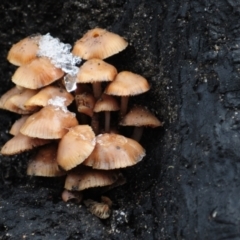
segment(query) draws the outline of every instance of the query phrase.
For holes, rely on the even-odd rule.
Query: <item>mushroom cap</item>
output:
[[[19,114],[28,114],[32,113],[37,110],[38,110],[38,107],[36,106],[25,107],[25,102],[30,98],[35,95],[38,91],[39,90],[27,89],[23,89],[18,91],[20,92],[8,98],[5,103],[4,106],[5,109]]]
[[[125,39],[120,36],[117,34],[110,32],[105,29],[98,28],[94,28],[94,29],[88,31],[82,38],[75,42],[72,53],[86,60],[87,59],[95,58],[104,59],[118,53],[126,48],[128,44]]]
[[[83,193],[79,191],[72,191],[64,189],[62,193],[62,200],[65,202],[67,202],[71,200],[75,200],[78,204],[79,203],[81,202],[83,197]]]
[[[21,40],[12,46],[8,53],[8,55],[7,57],[8,61],[14,65],[19,66],[27,64],[37,57],[37,53],[39,48],[38,46],[41,35],[39,34],[35,35],[33,35],[25,38]]]
[[[6,155],[12,155],[21,153],[32,149],[36,147],[44,145],[50,142],[48,141],[50,140],[36,138],[32,138],[24,135],[20,133],[19,133],[5,143],[1,150],[1,154]]]
[[[72,127],[78,125],[78,122],[75,116],[75,114],[68,111],[64,111],[62,108],[51,105],[48,105],[37,112],[31,115],[26,121],[21,128],[20,131],[23,134],[31,137],[35,137],[45,139],[58,139],[63,137],[68,131],[67,129]]]
[[[102,95],[95,104],[93,111],[95,112],[108,111],[118,111],[120,109],[119,104],[116,99],[112,96],[106,94],[102,94]]]
[[[70,105],[74,98],[72,94],[66,91],[62,86],[56,85],[50,85],[41,89],[40,91],[25,102],[25,106],[28,107],[41,106],[45,106],[48,104],[48,100],[53,98],[56,96],[58,96],[66,99],[66,101],[64,103],[65,107],[66,106]]]
[[[131,96],[140,94],[145,92],[149,90],[151,88],[150,87],[146,79],[140,75],[127,71],[121,71],[123,72],[119,72],[114,81],[113,81],[106,87],[105,92],[105,93],[109,95],[124,96]]]
[[[155,116],[155,115],[150,112],[147,108],[140,106],[135,106],[129,111],[125,117],[121,120],[120,125],[125,126],[134,126],[138,127],[142,126],[155,128],[156,127],[162,126],[162,124]]]
[[[15,72],[12,77],[12,81],[16,84],[23,87],[31,89],[36,89],[41,88],[52,83],[53,82],[63,77],[64,73],[60,68],[56,68],[47,57],[40,57],[35,59],[28,64],[20,66]]]
[[[83,113],[91,117],[93,116],[93,109],[95,105],[96,100],[92,93],[86,92],[78,94],[75,95],[75,99],[78,111],[78,112]]]
[[[55,144],[49,144],[39,149],[37,153],[31,160],[28,164],[27,171],[27,175],[50,177],[62,176],[66,174],[66,172],[59,168],[59,167],[56,160],[57,149],[57,145]]]
[[[91,213],[99,218],[104,219],[106,219],[110,217],[111,213],[111,208],[107,203],[101,202],[102,203],[92,200],[93,199],[88,199],[84,201],[84,203],[88,208]]]
[[[19,119],[15,121],[13,125],[12,125],[10,130],[9,131],[10,134],[13,135],[17,135],[20,131],[20,129],[25,122],[29,116],[30,115],[25,115],[23,116]]]
[[[101,187],[110,185],[117,181],[119,174],[119,172],[115,170],[108,170],[110,171],[94,169],[84,166],[81,165],[76,168],[68,172],[65,182],[65,184],[64,188],[70,190],[79,191],[90,188],[97,187]]]
[[[95,146],[95,135],[91,127],[87,125],[77,125],[77,126],[70,128],[68,133],[66,133],[60,141],[58,150],[57,155],[57,161],[60,166],[65,170],[69,170],[75,167],[80,164],[90,155],[93,150]]]
[[[115,77],[117,74],[117,70],[114,66],[103,61],[104,60],[94,58],[87,61],[80,67],[77,76],[77,83],[89,83],[98,82],[109,81],[113,81]]]
[[[145,151],[143,147],[136,141],[118,134],[110,133],[105,133],[97,136],[96,139],[96,145],[93,151],[87,159],[83,163],[84,165],[91,166],[95,169],[103,169],[107,170],[112,169],[123,168],[134,165],[140,161],[145,155]]]

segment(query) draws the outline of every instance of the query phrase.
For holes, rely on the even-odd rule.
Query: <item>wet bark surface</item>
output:
[[[88,30],[97,26],[117,33],[129,40],[129,46],[125,51],[109,59],[110,63],[114,64],[118,70],[129,70],[140,74],[147,78],[151,85],[151,89],[148,93],[131,99],[130,104],[144,104],[164,122],[164,127],[155,130],[145,129],[141,143],[146,149],[147,155],[142,162],[135,166],[124,170],[128,183],[107,193],[114,203],[112,216],[107,220],[101,220],[90,214],[84,206],[72,203],[65,203],[60,199],[63,186],[63,179],[30,178],[26,176],[26,166],[31,154],[8,157],[0,156],[0,239],[240,239],[239,223],[240,219],[240,193],[239,189],[240,153],[239,147],[240,127],[240,86],[239,73],[240,53],[239,22],[240,2],[231,0],[205,0],[159,1],[155,0],[103,1],[43,1],[25,1],[17,2],[3,1],[0,5],[1,22],[0,75],[1,86],[0,91],[1,95],[13,86],[11,76],[16,68],[7,62],[6,55],[12,44],[27,36],[37,33],[45,34],[50,33],[64,42],[72,44]],[[14,114],[1,110],[0,115],[0,144],[3,145],[10,137],[8,131],[11,125],[18,116]]]

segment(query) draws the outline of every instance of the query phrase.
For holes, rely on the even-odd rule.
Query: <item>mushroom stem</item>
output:
[[[98,113],[93,113],[92,119],[91,122],[91,126],[96,136],[97,134],[98,136],[99,130],[99,118]]]
[[[127,111],[128,104],[129,96],[122,96],[121,99],[120,114],[121,117],[124,117],[126,115]]]
[[[92,86],[93,86],[93,93],[95,98],[98,99],[99,99],[102,93],[101,82],[94,82]]]
[[[110,120],[111,118],[110,111],[105,111],[105,133],[109,133],[110,131]]]
[[[132,137],[131,138],[139,142],[142,136],[143,130],[144,127],[140,126],[141,127],[135,127],[133,131]]]

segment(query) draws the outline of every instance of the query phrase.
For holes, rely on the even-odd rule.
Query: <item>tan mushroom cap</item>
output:
[[[49,177],[53,177],[62,176],[66,174],[66,172],[59,168],[59,167],[56,160],[57,146],[56,144],[49,144],[39,149],[37,153],[31,160],[28,164],[27,173],[27,175],[40,176]]]
[[[127,71],[121,71],[123,72],[119,72],[114,81],[113,81],[106,87],[105,92],[106,94],[120,96],[131,96],[140,94],[145,92],[149,90],[151,88],[150,87],[146,79],[140,75]]]
[[[48,100],[53,98],[56,96],[58,96],[66,99],[65,103],[64,101],[65,106],[67,106],[71,104],[74,99],[73,95],[65,90],[62,86],[56,85],[49,85],[40,90],[40,91],[25,102],[25,105],[27,108],[37,106],[45,106],[48,104]]]
[[[95,58],[104,59],[118,53],[126,48],[128,44],[125,39],[120,36],[117,34],[110,32],[105,29],[97,28],[93,28],[95,29],[90,30],[80,39],[75,43],[72,53],[86,60],[87,59]]]
[[[22,92],[22,89],[20,89],[16,86],[15,86],[9,90],[2,95],[0,99],[0,108],[3,109],[7,110],[5,106],[6,101],[11,97]]]
[[[77,126],[70,128],[68,133],[65,134],[62,138],[59,143],[59,146],[57,154],[57,161],[60,166],[65,170],[69,170],[75,167],[80,164],[90,155],[94,148],[96,143],[95,140],[95,135],[92,129],[89,125],[77,125]]]
[[[48,85],[64,76],[64,72],[59,68],[56,68],[50,61],[48,58],[44,57],[40,57],[35,59],[31,62],[29,64],[20,66],[15,72],[12,77],[12,81],[16,84],[23,87],[31,89],[36,89],[41,88]]]
[[[84,165],[91,166],[95,169],[103,169],[107,170],[112,169],[123,168],[134,165],[140,161],[145,155],[145,151],[143,147],[139,143],[132,139],[123,136],[118,134],[108,133],[104,133],[106,134],[101,134],[96,137],[96,145],[93,151],[87,159],[83,163]]]
[[[94,215],[101,219],[106,219],[110,217],[111,213],[111,206],[104,202],[98,202],[91,199],[88,199],[84,201],[84,203],[90,212]]]
[[[77,76],[77,83],[88,83],[108,81],[113,81],[115,77],[117,74],[117,70],[114,66],[103,61],[104,60],[94,58],[87,61],[80,67]]]
[[[136,126],[138,127],[143,126],[155,128],[156,127],[162,126],[162,123],[158,120],[154,114],[150,112],[147,108],[140,106],[135,106],[129,111],[125,117],[121,120],[120,125],[125,126]]]
[[[75,95],[75,99],[77,107],[78,112],[83,113],[91,117],[93,116],[93,109],[95,105],[96,100],[92,93],[86,92],[82,93],[80,93]]]
[[[65,181],[65,185],[64,188],[70,190],[79,191],[90,188],[97,187],[101,187],[110,185],[117,181],[119,174],[119,172],[115,170],[109,170],[109,171],[93,169],[85,166],[80,165],[80,166],[68,172],[67,177]]]
[[[51,105],[48,105],[37,112],[33,114],[29,117],[19,131],[23,134],[31,137],[35,137],[45,139],[57,139],[61,138],[68,132],[68,128],[78,125],[78,122],[75,116],[75,114],[68,111],[64,111],[62,108]]]
[[[37,94],[38,90],[28,89],[21,89],[20,92],[8,98],[4,106],[7,110],[20,114],[29,114],[34,112],[39,109],[38,108],[37,106],[33,106],[27,107],[25,106],[25,102],[30,98],[36,94]]]
[[[12,155],[21,153],[46,144],[49,143],[49,140],[36,138],[32,138],[24,135],[20,133],[19,133],[15,135],[15,136],[5,143],[1,150],[1,154],[6,155]]]
[[[15,136],[16,135],[20,132],[20,129],[25,122],[29,116],[30,115],[23,115],[20,119],[16,120],[13,125],[12,125],[10,130],[9,131],[10,134]]]
[[[39,47],[38,46],[41,35],[35,35],[24,38],[12,46],[8,53],[7,60],[14,65],[19,66],[24,65],[29,63],[34,59],[36,58]]]
[[[120,109],[119,104],[116,99],[112,96],[105,94],[103,94],[100,99],[96,102],[93,110],[94,112],[111,111],[118,111]]]

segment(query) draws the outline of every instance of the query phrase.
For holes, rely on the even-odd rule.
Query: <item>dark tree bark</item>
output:
[[[108,60],[120,70],[129,70],[140,74],[147,78],[151,85],[151,89],[148,93],[130,100],[130,104],[145,104],[164,122],[164,127],[154,130],[146,128],[141,143],[146,149],[147,155],[141,163],[124,171],[128,183],[108,193],[114,203],[112,217],[108,220],[102,221],[91,215],[85,207],[74,204],[66,204],[61,201],[62,182],[50,179],[28,178],[25,173],[29,155],[25,154],[11,157],[0,156],[0,239],[7,239],[195,239],[240,239],[239,223],[240,219],[240,180],[239,176],[240,166],[240,81],[239,77],[240,61],[240,30],[239,26],[240,0],[187,0],[165,1],[156,0],[64,1],[4,1],[0,4],[1,28],[0,82],[1,81],[0,95],[12,87],[11,78],[15,68],[7,62],[6,55],[11,45],[24,37],[38,32],[44,34],[48,32],[66,42],[72,44],[88,30],[97,26],[116,32],[126,38],[130,44],[127,50]],[[2,110],[0,114],[0,142],[2,146],[10,137],[7,133],[12,123],[18,116]]]

